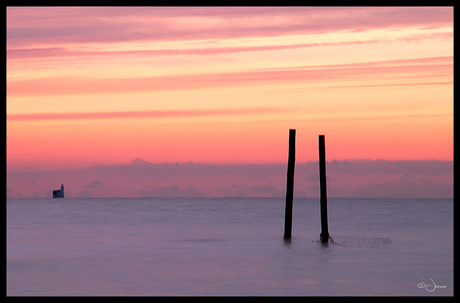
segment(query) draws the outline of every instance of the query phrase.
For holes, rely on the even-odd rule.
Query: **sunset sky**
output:
[[[341,162],[366,159],[375,164],[380,159],[403,163],[432,160],[438,163],[453,162],[453,7],[447,7],[210,7],[55,7],[7,7],[7,167],[9,191],[19,193],[21,185],[12,174],[82,170],[89,168],[191,162],[222,166],[286,164],[289,128],[297,129],[296,163],[310,163],[318,160],[318,134],[325,134],[327,159]],[[83,180],[78,188],[70,189],[76,198],[78,192],[94,196],[110,196],[107,191],[98,193],[85,186],[110,183],[100,176]],[[57,175],[53,181],[21,196],[44,196],[45,186],[58,189],[64,177]],[[200,189],[199,184],[182,183],[184,188]],[[176,180],[160,185],[171,187],[180,183]],[[285,180],[274,186],[282,192]],[[449,176],[443,179],[448,189],[451,183]],[[113,180],[112,192],[117,186]]]

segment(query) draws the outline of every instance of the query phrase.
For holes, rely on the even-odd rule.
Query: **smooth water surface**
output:
[[[320,232],[319,199],[294,199],[292,241],[283,241],[284,225],[284,199],[268,198],[171,199],[125,198],[98,199],[7,199],[7,296],[42,295],[51,296],[74,295],[148,296],[157,295],[252,295],[270,296],[311,295],[317,296],[378,295],[453,296],[453,199],[328,199],[329,233],[336,243],[325,246],[318,242]]]

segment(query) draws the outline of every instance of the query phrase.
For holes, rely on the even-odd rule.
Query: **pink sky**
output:
[[[310,163],[318,160],[317,139],[319,134],[326,134],[327,160],[387,159],[392,161],[433,160],[452,162],[453,158],[453,7],[447,7],[260,7],[190,7],[7,7],[7,173],[71,170],[79,171],[99,165],[129,165],[135,158],[151,163],[204,163],[224,165],[287,163],[288,129],[297,128],[297,163]],[[171,180],[161,186],[200,187],[189,182],[178,183]],[[7,178],[9,190],[18,194],[22,185]],[[82,183],[73,193],[96,190]],[[45,195],[37,188],[21,196]],[[51,187],[59,187],[62,182],[50,179]],[[269,183],[280,190],[284,189],[284,180],[281,184]],[[142,189],[131,190],[129,195],[138,195]],[[92,181],[111,183],[96,176]],[[244,186],[243,181],[232,183]]]

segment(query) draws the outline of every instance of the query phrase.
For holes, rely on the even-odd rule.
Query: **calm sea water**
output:
[[[75,295],[143,296],[162,295],[232,295],[283,296],[298,295],[329,296],[366,295],[453,296],[453,199],[328,199],[329,231],[335,243],[324,246],[318,242],[320,232],[319,199],[295,199],[293,213],[293,237],[291,242],[283,242],[284,222],[284,199],[265,198],[173,199],[118,199],[7,199],[7,296],[43,295],[50,296]]]

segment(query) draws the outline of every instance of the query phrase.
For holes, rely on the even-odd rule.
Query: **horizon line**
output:
[[[132,166],[155,165],[171,165],[175,166],[184,165],[197,165],[220,166],[247,166],[256,165],[260,166],[269,165],[287,165],[287,158],[285,162],[281,162],[259,163],[255,162],[251,163],[217,163],[195,162],[192,160],[185,162],[170,162],[166,161],[162,162],[150,162],[139,158],[135,158],[130,162],[107,164],[96,164],[98,163],[91,164],[73,165],[69,168],[63,168],[61,169],[57,168],[43,169],[47,166],[42,167],[41,164],[39,167],[26,165],[16,167],[13,171],[9,171],[7,166],[7,173],[37,172],[52,171],[68,171],[85,169],[104,166]],[[394,160],[378,158],[378,159],[363,158],[345,159],[340,160],[336,159],[326,160],[326,162],[332,165],[340,163],[346,164],[350,164],[353,162],[451,162],[453,165],[453,160],[431,159],[405,159]],[[315,161],[297,162],[294,165],[318,164],[319,160],[313,160]]]
[[[261,196],[230,196],[208,197],[200,197],[196,196],[184,197],[159,197],[153,196],[149,197],[145,196],[116,196],[111,197],[66,197],[63,199],[134,199],[198,199],[281,199],[285,200],[285,197]],[[448,198],[430,197],[408,197],[410,198],[394,197],[390,196],[386,197],[346,197],[340,197],[328,196],[327,199],[370,199],[374,200],[379,199],[391,199],[406,200],[411,199],[424,200],[429,199],[440,200],[453,199],[453,197]],[[7,199],[43,199],[52,200],[55,198],[49,197],[8,197],[7,195]],[[320,196],[302,197],[296,196],[294,195],[293,199],[320,199]]]

